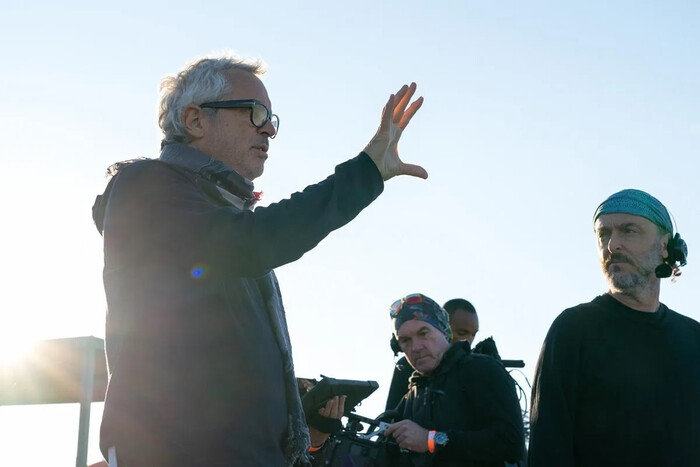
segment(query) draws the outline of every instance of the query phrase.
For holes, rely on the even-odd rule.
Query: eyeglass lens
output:
[[[268,120],[269,111],[265,106],[258,104],[254,104],[251,111],[251,115],[252,121],[255,126],[259,128],[265,125]],[[279,121],[277,115],[271,115],[270,120],[276,131],[278,129]]]

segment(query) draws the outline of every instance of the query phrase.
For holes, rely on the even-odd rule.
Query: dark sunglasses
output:
[[[393,318],[397,317],[400,312],[405,304],[410,304],[408,305],[423,303],[423,296],[420,294],[412,294],[405,297],[394,302],[391,306],[390,317]]]
[[[269,120],[272,124],[275,131],[271,138],[275,137],[279,128],[279,117],[271,112],[264,104],[257,100],[248,99],[250,100],[234,100],[207,102],[199,105],[203,108],[223,109],[244,108],[250,108],[250,120],[253,125],[258,128],[262,128]]]

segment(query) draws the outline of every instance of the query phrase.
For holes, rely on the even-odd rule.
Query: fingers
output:
[[[412,164],[404,164],[402,174],[417,177],[423,179],[427,179],[428,175],[427,171],[421,166]]]
[[[408,175],[424,179],[428,177],[427,171],[419,165],[405,164],[400,160],[398,153],[398,143],[402,135],[403,131],[423,104],[423,98],[419,97],[415,101],[411,102],[417,87],[414,82],[409,85],[404,85],[394,94],[390,95],[383,109],[379,128],[364,150],[371,158],[379,170],[383,180],[386,181],[398,175]]]
[[[415,452],[424,452],[428,449],[427,445],[428,431],[410,420],[403,420],[389,426],[383,436],[392,436],[400,447]]]
[[[394,110],[396,98],[395,94],[391,94],[388,100],[383,109],[380,122],[380,128],[387,128],[391,125],[394,113]]]
[[[398,427],[400,422],[398,422],[393,424],[392,424],[385,430],[384,435],[386,437],[392,436],[394,434]]]
[[[415,93],[417,86],[415,82],[408,85],[403,85],[396,94],[391,94],[382,112],[380,128],[388,129],[393,124],[397,125],[402,131],[405,128],[423,103],[423,96],[420,97],[409,106],[408,104]]]
[[[343,396],[340,396],[338,404],[336,413],[333,417],[333,418],[341,419],[344,413],[345,403],[347,398],[345,395],[341,395]]]
[[[338,396],[335,396],[327,401],[326,401],[325,405],[318,410],[319,414],[325,417],[330,417],[331,412],[334,410],[334,406],[337,406]]]
[[[403,85],[400,90],[396,94],[396,104],[393,110],[393,122],[397,123],[400,121],[406,107],[411,98],[415,91],[416,87],[415,83],[411,83],[411,85]]]
[[[412,118],[422,105],[424,100],[422,96],[413,102],[403,114],[402,119],[397,123],[402,130],[406,127]]]
[[[384,433],[384,436],[388,437],[393,435],[395,438],[399,435],[404,431],[408,421],[406,420],[401,420],[401,421],[391,424],[387,428]]]
[[[344,411],[344,407],[346,396],[342,395],[343,396],[335,396],[327,401],[324,407],[320,408],[317,412],[321,415],[328,418],[341,419],[343,415]]]
[[[336,396],[331,400],[332,402],[330,406],[329,415],[328,413],[327,417],[337,419],[341,419],[343,415],[344,411],[344,406],[346,398],[345,394],[340,396]]]
[[[324,406],[319,409],[318,412],[321,416],[328,417],[329,414],[331,409],[331,406],[333,399],[329,399]]]
[[[406,420],[393,424],[384,432],[384,436],[387,437],[392,436],[400,447],[405,448],[409,447],[406,443],[409,436],[409,431],[410,425],[406,423],[405,424]]]

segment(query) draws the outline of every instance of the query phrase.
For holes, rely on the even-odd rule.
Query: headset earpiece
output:
[[[681,237],[679,233],[676,233],[673,238],[669,239],[667,247],[668,256],[664,262],[655,269],[655,275],[659,278],[665,278],[669,277],[673,274],[673,270],[677,267],[681,267],[687,265],[687,258],[688,250],[686,242]]]
[[[687,263],[687,258],[688,250],[686,242],[682,239],[679,233],[676,233],[674,237],[670,239],[667,246],[668,254],[667,262],[673,266],[676,262],[681,266],[685,266]]]
[[[393,352],[396,357],[402,350],[395,336],[392,334],[390,342],[391,349]]]

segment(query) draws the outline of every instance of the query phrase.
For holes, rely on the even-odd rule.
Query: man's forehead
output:
[[[462,309],[456,309],[450,317],[450,324],[473,324],[478,326],[478,315]]]
[[[227,93],[227,98],[234,99],[255,99],[259,100],[269,107],[270,103],[267,90],[262,81],[259,77],[252,73],[244,70],[235,69],[227,71],[227,77],[229,90]]]
[[[419,332],[424,329],[433,330],[438,330],[434,326],[427,322],[420,320],[414,319],[406,321],[402,324],[397,332],[397,336],[400,338],[403,337],[407,337],[411,335]]]
[[[598,217],[595,222],[595,231],[599,230],[602,228],[611,228],[633,224],[646,228],[650,228],[654,226],[654,223],[644,217],[625,213],[611,213],[609,214],[604,214]]]

